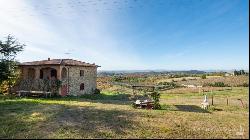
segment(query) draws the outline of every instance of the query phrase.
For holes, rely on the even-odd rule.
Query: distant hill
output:
[[[207,72],[203,71],[195,70],[179,71],[176,71],[172,70],[174,71],[158,70],[126,70],[122,71],[98,71],[97,75],[100,76],[105,76],[122,75],[131,74],[146,75],[167,74],[203,74]]]

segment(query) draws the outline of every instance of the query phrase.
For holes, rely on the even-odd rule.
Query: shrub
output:
[[[175,83],[173,82],[160,82],[157,84],[163,87],[156,87],[159,89],[167,89],[180,87]]]
[[[131,105],[133,108],[137,108],[137,106],[134,101]]]
[[[0,94],[7,93],[9,88],[8,85],[7,81],[5,81],[1,83],[0,86]]]
[[[243,83],[242,86],[245,87],[249,87],[249,84],[247,83]]]
[[[206,79],[206,75],[204,73],[201,77],[202,79]]]
[[[215,82],[214,84],[212,83],[205,84],[212,87],[228,87],[230,85],[225,84],[222,82]]]
[[[222,82],[215,82],[214,85],[214,87],[225,87],[227,85]]]
[[[100,94],[100,90],[96,88],[94,91],[94,94]]]
[[[188,81],[184,78],[183,77],[181,81]]]
[[[160,97],[160,93],[156,92],[152,92],[151,95],[152,100],[153,98],[154,103],[153,108],[156,109],[161,109],[161,107],[159,101]]]

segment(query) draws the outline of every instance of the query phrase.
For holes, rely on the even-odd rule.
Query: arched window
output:
[[[80,86],[80,90],[84,90],[84,83],[81,83]]]

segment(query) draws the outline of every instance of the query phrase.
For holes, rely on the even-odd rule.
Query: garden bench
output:
[[[23,92],[26,97],[26,95],[28,92],[29,91],[22,90],[18,90],[20,91],[15,91],[17,92],[19,97],[23,95]]]
[[[26,96],[30,94],[36,94],[45,95],[46,99],[48,96],[48,94],[50,98],[51,96],[51,92],[39,91],[28,91],[24,90],[21,90],[17,91],[17,92],[19,96],[19,97],[23,95],[23,93],[25,97]]]

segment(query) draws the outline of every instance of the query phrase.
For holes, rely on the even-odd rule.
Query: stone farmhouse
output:
[[[47,60],[28,62],[26,62],[19,64],[21,75],[21,80],[28,80],[26,79],[33,80],[54,80],[56,79],[61,81],[61,85],[59,89],[59,95],[63,96],[68,95],[79,96],[77,95],[89,94],[93,93],[96,88],[97,68],[101,66],[99,66],[94,63],[92,64],[87,63],[71,59],[52,59],[48,58]]]

